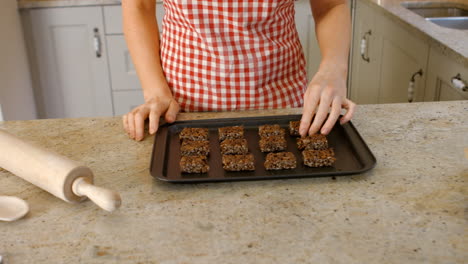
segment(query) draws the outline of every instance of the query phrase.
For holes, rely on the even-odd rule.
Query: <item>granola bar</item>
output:
[[[182,172],[189,173],[207,173],[209,170],[209,166],[207,162],[207,156],[203,156],[199,155],[201,156],[182,156],[179,165],[180,163],[180,168]]]
[[[261,152],[269,152],[282,151],[286,150],[287,144],[286,140],[285,140],[284,136],[270,136],[266,137],[262,137],[259,142],[259,144]]]
[[[248,152],[248,147],[247,140],[245,139],[226,139],[220,143],[220,149],[222,154],[247,154]]]
[[[299,132],[300,122],[301,121],[290,121],[289,124],[289,132],[291,136],[300,136]]]
[[[222,141],[226,139],[240,139],[244,137],[244,127],[242,126],[231,126],[229,127],[224,127],[218,128],[219,138],[220,141]]]
[[[189,140],[208,140],[208,128],[194,128],[187,127],[183,128],[179,135],[179,138],[182,140],[188,139]]]
[[[299,138],[295,139],[297,140],[297,145],[299,150],[314,150],[327,149],[328,147],[328,142],[326,136],[321,134],[315,134],[313,135]]]
[[[333,149],[329,148],[331,149],[319,150],[304,150],[302,153],[304,164],[305,165],[311,167],[317,167],[332,166],[336,160]]]
[[[276,153],[268,153],[265,160],[264,165],[267,170],[275,170],[288,169],[292,169],[296,168],[296,158],[293,153],[289,152],[280,152]]]
[[[259,133],[260,137],[277,136],[284,136],[285,134],[285,129],[280,127],[280,125],[276,124],[272,125],[265,125],[259,126]]]
[[[209,141],[205,140],[183,140],[182,144],[180,148],[181,154],[183,156],[200,156],[198,155],[207,156],[209,153]]]
[[[255,170],[254,161],[254,156],[251,154],[247,154],[243,155],[223,155],[222,158],[223,168],[228,171],[251,171]]]

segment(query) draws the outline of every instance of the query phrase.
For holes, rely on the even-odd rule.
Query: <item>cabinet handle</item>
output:
[[[98,28],[94,28],[94,36],[93,41],[95,52],[97,58],[100,58],[102,54],[102,47],[101,40]]]
[[[360,53],[363,60],[367,62],[370,62],[370,59],[368,55],[368,41],[367,37],[371,35],[373,35],[372,34],[371,30],[370,30],[366,32],[361,39]]]
[[[457,75],[451,78],[451,82],[453,86],[457,89],[459,89],[463,91],[463,92],[467,92],[468,91],[468,87],[466,83],[462,80],[460,73],[457,74]]]
[[[408,102],[413,102],[414,98],[414,93],[415,77],[419,75],[419,76],[423,76],[423,72],[421,68],[420,70],[414,73],[411,78],[409,83],[408,90]]]

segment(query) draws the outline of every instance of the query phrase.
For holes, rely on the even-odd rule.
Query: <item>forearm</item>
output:
[[[144,96],[146,100],[158,94],[166,94],[170,92],[162,69],[159,52],[159,33],[155,11],[155,0],[146,1],[140,0],[122,0],[123,16],[123,27],[126,41],[134,64],[143,89]]]
[[[310,0],[316,26],[316,34],[321,52],[322,58],[319,68],[309,84],[304,96],[303,114],[301,119],[300,130],[301,136],[310,135],[317,133],[328,134],[333,128],[339,118],[341,124],[348,122],[351,119],[355,109],[355,104],[346,97],[346,82],[350,40],[350,13],[345,0]],[[341,110],[346,108],[346,113],[340,118]]]
[[[322,59],[320,66],[324,70],[332,68],[332,69],[337,70],[344,76],[347,75],[351,25],[350,20],[350,11],[345,1],[333,1],[325,0],[329,3],[320,5],[317,0],[311,0],[314,15],[316,34],[319,45],[321,51]]]

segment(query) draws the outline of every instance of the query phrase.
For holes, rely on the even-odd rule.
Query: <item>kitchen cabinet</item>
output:
[[[424,101],[437,101],[460,100],[468,100],[468,68],[457,63],[453,60],[445,56],[437,50],[433,48],[431,48],[429,57],[426,86],[424,97]],[[457,81],[454,79],[458,79],[458,87],[455,85]],[[463,86],[465,87],[465,91],[463,90]]]
[[[140,84],[123,36],[121,6],[109,6],[52,8],[24,10],[22,16],[32,67],[36,98],[40,118],[59,118],[122,115],[143,102],[143,96]],[[160,27],[164,11],[161,1],[157,1],[157,14]]]
[[[139,80],[123,35],[123,30],[122,11],[121,6],[103,6],[106,29],[106,42],[109,54],[109,64],[113,103],[114,103],[114,115],[123,115],[144,102],[143,94]],[[156,6],[156,15],[160,34],[162,31],[162,19],[164,15],[164,8],[161,1],[157,1]]]
[[[350,98],[357,103],[364,104],[376,103],[378,99],[380,64],[378,59],[381,45],[378,41],[381,41],[376,36],[376,30],[375,25],[376,15],[369,6],[358,2],[355,8],[355,15],[352,50],[351,54],[352,58],[352,65],[350,69],[351,80],[350,81]]]
[[[108,116],[113,115],[112,101],[107,60],[107,51],[102,39],[104,30],[102,12],[101,7],[78,7],[74,8],[33,9],[27,12],[24,21],[29,22],[30,32],[29,39],[36,84],[35,90],[39,116],[41,118],[85,117],[90,116]]]
[[[126,114],[127,113],[144,102],[144,99],[143,94],[141,90],[134,90],[132,91],[119,91],[113,92],[114,112],[117,116]]]
[[[307,77],[309,81],[314,75],[317,71],[319,67],[321,59],[321,55],[315,33],[315,25],[309,0],[299,0],[295,5],[295,14],[296,12],[295,20],[296,26],[301,44],[302,45],[306,61]]]
[[[429,45],[413,34],[409,32],[386,16],[380,16],[377,22],[377,29],[376,33],[378,38],[382,38],[380,42],[382,46],[380,61],[380,77],[378,103],[395,103],[402,102],[423,101],[425,82],[425,78],[429,49]],[[413,79],[414,85],[414,95],[409,97],[409,82]]]
[[[353,42],[351,78],[351,99],[358,103],[392,103],[414,101],[422,101],[424,97],[425,78],[429,49],[429,45],[389,17],[375,12],[372,8],[361,1],[357,1],[355,17],[355,28]],[[412,79],[414,84],[413,96],[409,96],[409,84]]]

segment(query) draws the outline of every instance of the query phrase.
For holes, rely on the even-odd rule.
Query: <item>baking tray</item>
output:
[[[309,177],[340,176],[362,173],[371,169],[375,166],[376,160],[371,151],[351,122],[341,125],[337,122],[328,136],[329,146],[333,148],[335,152],[336,161],[333,167],[311,168],[304,165],[301,153],[297,148],[296,137],[290,136],[288,132],[289,121],[300,120],[301,115],[284,115],[282,116],[252,117],[184,121],[180,121],[170,124],[163,124],[158,130],[154,143],[150,168],[151,175],[160,180],[175,183],[214,182],[223,181],[260,180]],[[255,171],[247,172],[229,172],[224,170],[222,166],[218,135],[218,127],[244,125],[244,136],[248,142],[249,151],[255,156]],[[208,160],[210,168],[209,172],[196,174],[181,173],[179,165],[180,157],[180,147],[179,132],[185,127],[200,127],[209,129],[209,136],[210,152]],[[258,127],[265,124],[277,124],[286,129],[287,150],[295,154],[297,161],[297,168],[290,170],[267,171],[263,164],[265,160],[266,154],[261,152],[258,144],[259,140]]]

